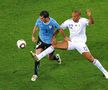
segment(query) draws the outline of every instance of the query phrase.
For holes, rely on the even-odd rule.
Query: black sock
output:
[[[38,62],[35,61],[34,73],[35,75],[39,75],[38,74],[40,63],[40,61]]]

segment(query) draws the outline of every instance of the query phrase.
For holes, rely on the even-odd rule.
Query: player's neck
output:
[[[76,23],[80,22],[78,21],[80,20],[75,20],[71,19]]]
[[[72,20],[76,23],[78,23],[80,18],[76,20],[75,21],[72,17]]]

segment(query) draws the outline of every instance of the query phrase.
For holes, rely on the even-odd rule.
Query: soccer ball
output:
[[[26,44],[26,41],[22,39],[21,39],[17,41],[17,47],[22,49],[25,48]]]

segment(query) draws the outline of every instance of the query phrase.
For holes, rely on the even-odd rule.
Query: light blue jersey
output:
[[[52,18],[49,19],[51,20],[47,23],[42,22],[40,19],[41,18],[38,18],[35,24],[37,28],[38,27],[40,29],[39,34],[40,39],[45,43],[50,44],[51,44],[51,40],[53,36],[55,28],[56,30],[60,29],[60,27],[58,23]]]

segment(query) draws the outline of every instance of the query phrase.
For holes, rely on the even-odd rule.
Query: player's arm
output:
[[[63,30],[58,23],[54,20],[54,22],[56,30],[53,36],[54,37],[56,37],[59,32],[60,32],[65,39],[66,36]]]
[[[62,28],[60,28],[59,32],[61,33],[64,38],[65,41],[69,41],[71,40],[67,37]]]
[[[62,28],[58,29],[60,30],[56,30],[53,36],[52,41],[53,44],[56,43],[56,37],[59,32],[61,33],[64,38],[65,41],[69,41],[70,39],[67,37]]]
[[[59,30],[64,38],[65,41],[70,41],[70,40],[66,35],[64,32],[64,29],[68,28],[68,20],[67,20],[61,24],[60,27],[62,29]]]
[[[63,30],[61,28],[57,30],[56,30],[53,36],[54,37],[56,37],[59,32],[60,32],[65,39],[66,36]]]
[[[57,43],[56,42],[56,37],[59,32],[59,30],[56,30],[53,35],[51,42],[53,44]]]
[[[66,34],[64,33],[63,28],[66,28],[67,27],[67,24],[65,24],[66,22],[62,23],[62,25],[60,27],[59,24],[56,22],[56,27],[57,29],[56,32],[55,32],[53,37],[56,37],[56,35],[60,32],[64,38],[64,39],[67,38]],[[65,25],[64,25],[65,24]]]
[[[61,33],[64,38],[65,41],[67,38],[63,30],[61,28],[57,30],[56,30],[54,34],[53,33],[52,42],[50,43],[55,44],[56,44],[56,37],[59,32]]]
[[[57,29],[54,34],[52,39],[52,43],[56,43],[56,37],[59,32],[61,33],[64,38],[64,40],[67,40],[68,39],[62,28],[61,29],[59,25],[55,20],[55,28]]]
[[[36,32],[38,29],[38,27],[36,26],[34,26],[32,34],[32,40],[35,44],[36,42],[36,37],[35,39]]]
[[[66,38],[66,34],[64,32],[62,28],[60,28],[59,32],[61,33],[64,38]]]
[[[94,20],[91,14],[91,10],[89,8],[88,10],[87,8],[86,13],[89,19],[87,20],[89,20],[89,24],[94,24]]]

